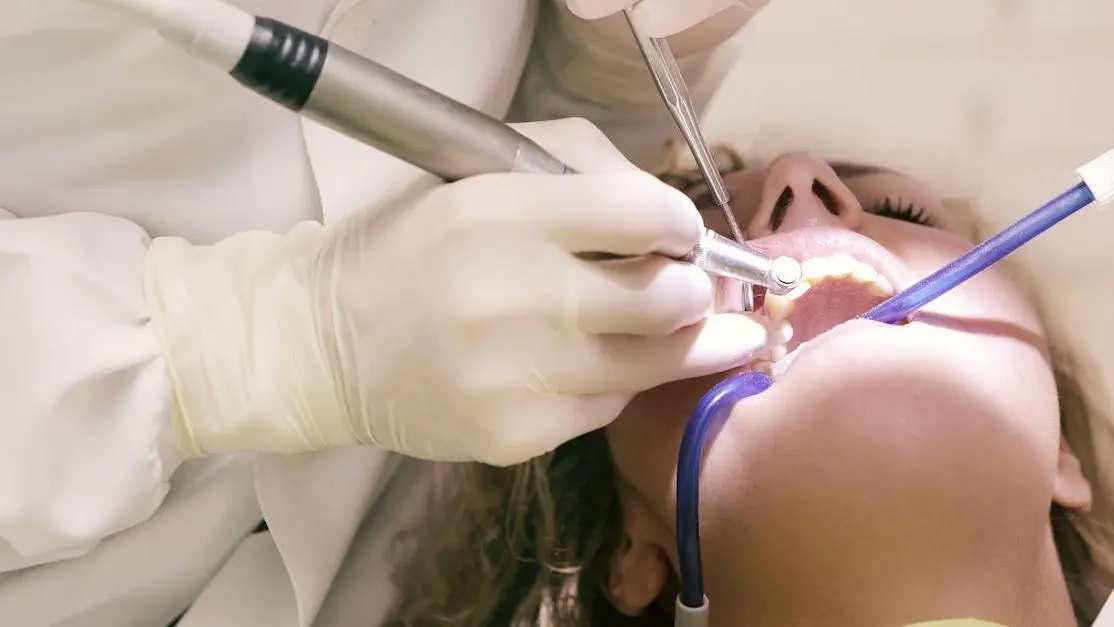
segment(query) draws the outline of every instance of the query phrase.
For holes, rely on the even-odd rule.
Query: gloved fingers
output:
[[[567,0],[566,4],[568,8],[573,14],[582,19],[589,20],[599,19],[620,11],[629,6],[635,3],[635,0]]]
[[[511,239],[504,243],[525,242],[535,248],[540,240],[569,253],[606,253],[623,257],[655,253],[678,257],[690,251],[699,241],[704,230],[702,217],[691,200],[683,193],[648,174],[637,170],[623,173],[556,176],[536,174],[503,174],[475,177],[440,187],[432,193],[446,196],[442,204],[454,207],[431,215],[430,219],[441,224],[443,229],[472,232]]]
[[[716,14],[734,6],[745,3],[738,0],[642,0],[633,7],[632,18],[638,31],[648,37],[667,37],[690,29]],[[754,7],[765,2],[750,0],[749,6]]]
[[[638,169],[614,145],[598,127],[583,118],[567,118],[556,120],[516,124],[511,126],[537,143],[563,162],[578,172],[624,172]]]
[[[590,394],[620,391],[639,392],[670,382],[723,372],[747,364],[768,352],[771,335],[764,320],[744,314],[718,314],[661,338],[613,335],[599,337],[593,349],[595,362],[575,373],[565,373],[580,393]]]
[[[634,395],[625,392],[579,395],[559,395],[540,391],[541,397],[533,403],[524,403],[520,409],[511,411],[496,421],[496,430],[477,456],[479,461],[495,466],[504,467],[522,463],[551,451],[563,444],[592,431],[605,427],[616,419]]]
[[[576,323],[580,331],[591,334],[623,334],[645,336],[663,336],[703,320],[714,307],[716,283],[708,274],[694,265],[657,256],[650,256],[616,261],[585,262],[586,272],[577,297]]]
[[[699,242],[703,227],[703,220],[690,199],[681,192],[643,172],[633,171],[619,174],[585,174],[562,177],[537,176],[512,211],[508,210],[507,219],[520,220],[541,237],[572,253],[606,253],[629,256],[656,253],[677,257],[687,253]]]

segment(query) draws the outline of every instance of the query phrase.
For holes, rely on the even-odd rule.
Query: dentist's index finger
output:
[[[508,198],[504,189],[491,189],[489,198],[500,198],[500,211],[505,219],[572,253],[605,253],[623,256],[658,254],[679,258],[697,245],[703,232],[703,219],[693,203],[682,193],[646,173],[636,170],[628,172],[605,174],[577,174],[558,177],[535,175],[531,185],[517,190],[515,198]]]
[[[766,322],[759,317],[743,314],[718,314],[664,337],[611,336],[602,339],[599,350],[603,357],[599,369],[585,372],[586,380],[579,382],[585,393],[601,393],[621,391],[637,392],[653,388],[666,383],[724,372],[747,364],[766,355],[773,337]]]

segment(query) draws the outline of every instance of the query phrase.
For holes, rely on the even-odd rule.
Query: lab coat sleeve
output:
[[[143,288],[143,267],[149,239],[141,228],[127,220],[99,214],[79,213],[22,220],[0,211],[0,409],[0,573],[88,553],[102,539],[146,520],[158,509],[167,492],[169,477],[182,461],[170,429],[170,393],[162,358],[146,312]]]
[[[671,164],[672,157],[667,145],[671,138],[679,138],[675,126],[656,89],[624,19],[620,15],[592,22],[581,20],[568,12],[564,0],[543,0],[533,48],[510,115],[512,122],[532,121],[581,116],[595,123],[631,160],[644,169],[656,171]],[[751,13],[745,12],[727,20],[715,19],[670,39],[671,46],[685,77],[698,113],[702,113],[736,57],[736,47],[731,37],[750,19]]]

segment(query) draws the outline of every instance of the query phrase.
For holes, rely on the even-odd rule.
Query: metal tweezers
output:
[[[688,90],[679,67],[668,43],[664,38],[653,38],[642,35],[636,28],[629,8],[623,11],[627,21],[655,83],[656,87],[694,157],[697,167],[707,184],[716,204],[723,210],[733,237],[740,243],[744,243],[744,237],[730,207],[730,198],[723,179],[700,129],[699,122]],[[743,307],[744,311],[754,311],[753,286],[743,283]]]

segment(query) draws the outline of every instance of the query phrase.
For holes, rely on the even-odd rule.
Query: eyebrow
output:
[[[876,174],[888,173],[891,174],[896,173],[892,170],[874,165],[835,161],[829,161],[828,164],[840,179],[848,180],[852,178]]]

